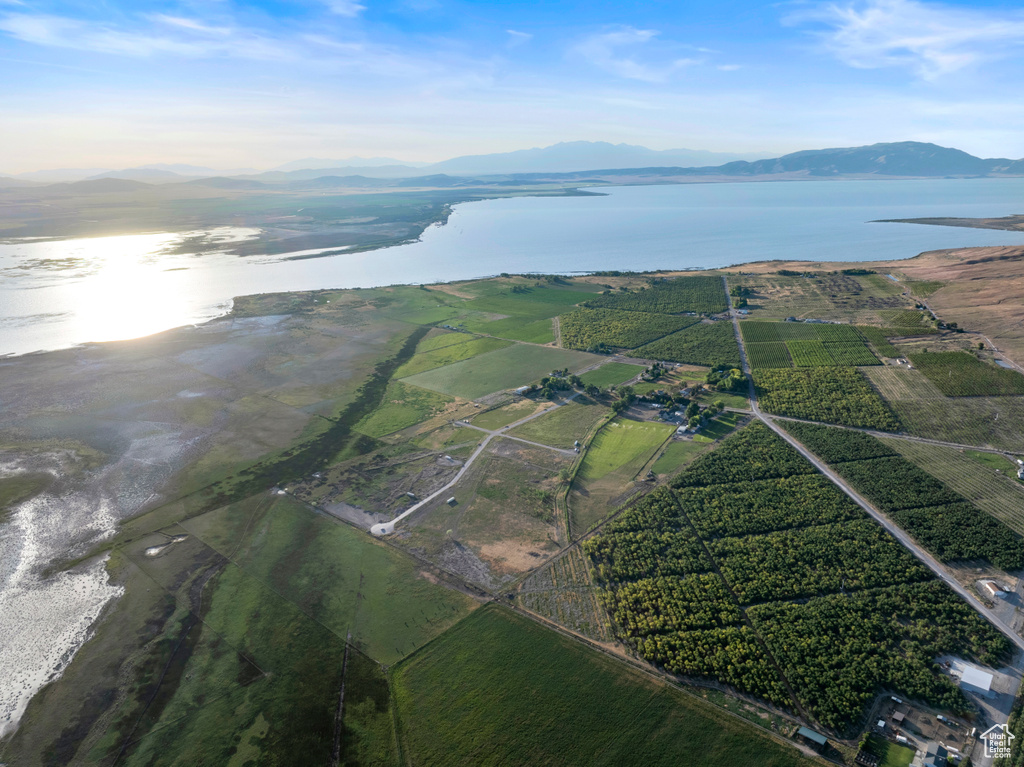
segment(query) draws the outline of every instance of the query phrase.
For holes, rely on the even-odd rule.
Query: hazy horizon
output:
[[[955,147],[980,157],[1024,157],[1023,105],[1006,97],[1020,80],[1024,12],[992,2],[950,3],[880,0],[773,4],[742,0],[702,7],[624,7],[618,3],[503,3],[436,0],[277,2],[156,2],[84,4],[62,0],[0,0],[0,56],[5,114],[0,130],[0,172],[18,173],[47,168],[131,168],[154,163],[181,163],[218,169],[271,168],[303,157],[391,157],[424,163],[580,140],[775,156],[798,150],[916,139]]]

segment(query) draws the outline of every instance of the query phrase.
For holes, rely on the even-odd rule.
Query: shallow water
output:
[[[488,200],[458,205],[447,225],[428,228],[420,242],[381,250],[286,262],[281,256],[236,258],[216,248],[255,235],[255,230],[224,228],[208,233],[201,253],[178,253],[178,245],[200,233],[138,235],[58,241],[0,242],[0,354],[60,348],[84,342],[134,338],[177,326],[201,322],[228,311],[232,297],[245,294],[326,288],[341,288],[468,279],[508,271],[558,272],[706,268],[771,259],[854,261],[909,258],[925,250],[976,245],[1024,244],[1024,233],[890,223],[868,223],[875,219],[941,216],[1000,216],[1024,212],[1024,179],[941,179],[918,181],[845,181],[757,182],[601,188],[601,196]]]

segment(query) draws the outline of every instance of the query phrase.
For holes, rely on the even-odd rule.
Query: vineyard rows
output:
[[[944,395],[950,397],[1023,395],[1024,391],[1024,376],[1016,371],[989,364],[966,352],[957,351],[907,355],[909,361],[935,384]]]

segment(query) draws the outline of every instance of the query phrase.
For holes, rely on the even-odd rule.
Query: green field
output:
[[[884,738],[877,735],[871,735],[868,740],[866,750],[880,758],[879,767],[909,767],[915,756],[916,752],[914,748],[893,743]]]
[[[361,433],[376,437],[382,437],[421,422],[440,412],[454,400],[441,394],[394,380],[388,387],[382,405],[358,423],[356,427]]]
[[[640,366],[625,363],[611,362],[579,376],[585,385],[594,385],[602,389],[612,385],[622,384],[643,372],[644,368]]]
[[[674,425],[651,422],[635,421],[619,417],[604,425],[586,450],[568,497],[572,535],[581,534],[608,516],[641,489],[641,483],[634,481],[638,474],[675,429]]]
[[[391,664],[442,631],[476,605],[467,596],[425,579],[418,564],[393,548],[376,541],[362,531],[317,514],[285,496],[253,499],[188,521],[185,528],[215,550],[231,557],[238,566],[341,638],[351,632],[352,642],[376,661]]]
[[[578,476],[583,481],[597,481],[611,473],[624,471],[632,476],[644,465],[656,448],[660,446],[675,429],[673,425],[616,418],[603,428],[588,448]]]
[[[701,453],[707,448],[707,444],[690,440],[672,440],[653,464],[652,470],[656,475],[667,476],[675,473]]]
[[[583,440],[596,423],[609,412],[608,408],[581,397],[552,411],[525,423],[512,430],[511,435],[548,445],[572,450],[575,440]]]
[[[716,417],[704,426],[703,426],[698,434],[694,435],[693,439],[697,442],[709,443],[725,437],[733,430],[744,415],[740,413],[727,412]]]
[[[698,762],[703,767],[731,767],[736,764],[795,765],[806,763],[796,750],[777,743],[703,703],[505,609],[489,605],[395,669],[394,690],[403,747],[411,763],[419,765],[471,764],[476,765],[548,764],[569,765],[675,765]]]
[[[422,372],[471,358],[481,354],[510,346],[512,342],[496,338],[480,338],[466,334],[460,334],[463,340],[459,343],[447,345],[427,351],[420,351],[415,355],[395,372],[395,378],[403,378]]]
[[[576,370],[598,361],[600,357],[582,352],[520,344],[512,346],[412,376],[404,380],[408,383],[442,393],[472,399],[506,389],[510,389],[533,382],[555,370],[565,368]]]

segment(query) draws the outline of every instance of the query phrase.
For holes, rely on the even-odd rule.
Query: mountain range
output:
[[[78,190],[113,191],[119,185],[95,181],[124,181],[123,190],[154,184],[183,183],[221,189],[301,189],[413,187],[510,186],[557,182],[592,182],[658,180],[701,178],[726,180],[730,178],[791,179],[806,177],[971,177],[1024,175],[1024,161],[1001,158],[982,159],[957,149],[919,142],[880,143],[868,146],[800,151],[770,159],[731,159],[716,165],[682,164],[686,159],[722,159],[721,155],[693,150],[650,150],[643,147],[601,142],[569,142],[543,148],[488,155],[466,156],[419,167],[400,164],[387,158],[350,158],[344,162],[395,162],[383,165],[347,165],[332,167],[289,168],[306,163],[330,167],[333,161],[311,158],[261,173],[244,170],[221,172],[195,166],[155,165],[118,171],[103,171],[75,180],[70,171],[44,171],[11,177],[0,176],[0,188],[37,187],[49,180],[52,186]]]

